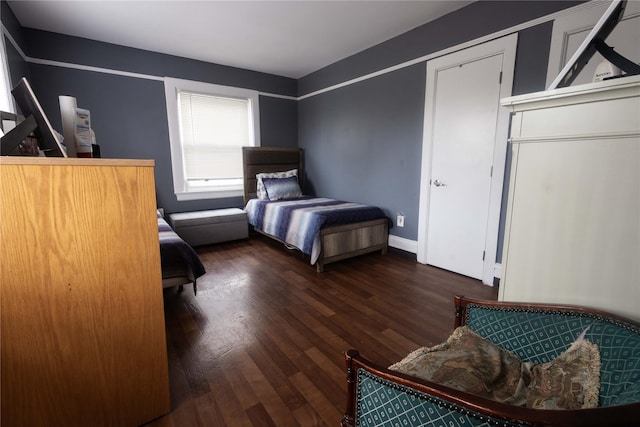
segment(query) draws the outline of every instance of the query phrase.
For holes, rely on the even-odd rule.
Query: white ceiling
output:
[[[231,66],[294,78],[299,78],[330,64],[389,39],[469,4],[474,1],[459,0],[439,1],[432,0],[412,1],[186,1],[165,0],[145,1],[114,0],[106,1],[62,1],[56,0],[34,1],[7,1],[22,26]]]

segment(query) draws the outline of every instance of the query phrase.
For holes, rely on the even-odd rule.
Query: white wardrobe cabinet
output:
[[[501,103],[512,110],[511,138],[512,160],[503,256],[503,271],[498,299],[506,301],[548,302],[584,305],[606,310],[640,320],[640,75],[601,82],[507,98]]]

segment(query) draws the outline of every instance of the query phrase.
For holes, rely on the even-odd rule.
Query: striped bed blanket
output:
[[[322,227],[354,223],[385,218],[384,212],[378,207],[364,205],[325,198],[304,197],[299,199],[274,201],[255,199],[249,200],[245,208],[247,213],[248,223],[258,230],[275,237],[287,244],[295,247],[305,254],[310,256],[310,263],[314,265],[320,254],[320,231]]]
[[[165,279],[176,277],[187,277],[191,282],[195,283],[197,278],[205,274],[205,269],[199,257],[193,248],[177,235],[159,212],[158,215],[158,225],[160,248],[162,271],[162,278]]]

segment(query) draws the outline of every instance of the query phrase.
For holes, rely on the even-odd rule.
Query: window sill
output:
[[[196,191],[175,193],[178,201],[200,200],[207,199],[216,199],[238,197],[243,197],[243,191],[238,189],[239,190],[223,190],[211,191],[213,190],[205,191]]]

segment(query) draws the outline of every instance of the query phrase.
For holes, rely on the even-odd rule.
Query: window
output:
[[[14,106],[12,101],[10,81],[9,70],[4,39],[4,36],[0,30],[0,52],[1,56],[0,73],[0,111],[15,112]]]
[[[259,118],[258,95],[256,91],[170,78],[165,78],[165,87],[172,159],[174,190],[178,200],[189,200],[241,196],[243,187],[242,146],[259,146]]]

